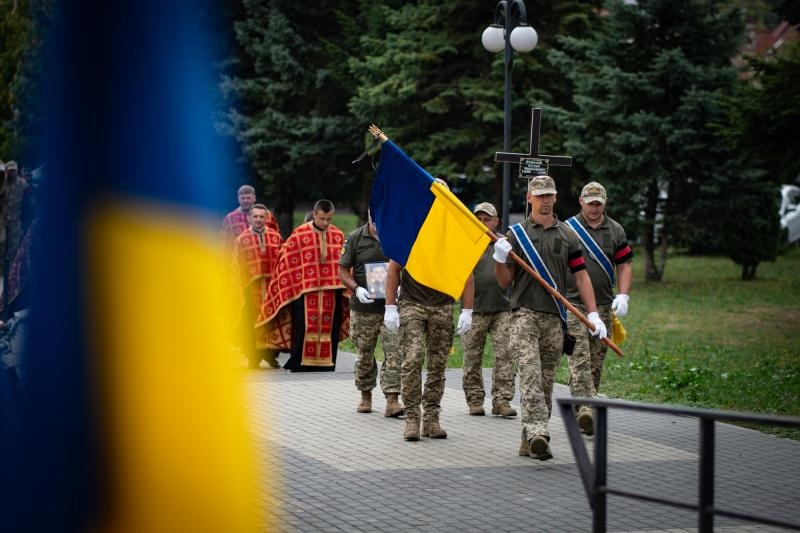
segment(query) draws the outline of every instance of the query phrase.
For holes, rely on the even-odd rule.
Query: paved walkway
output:
[[[440,424],[449,432],[446,440],[423,439],[415,444],[402,440],[403,420],[383,418],[383,394],[375,394],[373,414],[358,414],[355,409],[359,396],[353,383],[353,354],[340,352],[337,373],[293,373],[265,368],[247,373],[247,388],[253,410],[253,424],[267,471],[280,471],[281,479],[264,485],[260,501],[270,521],[266,529],[289,532],[591,532],[591,513],[557,408],[551,421],[553,459],[545,462],[518,456],[521,420],[469,416],[461,384],[461,369],[448,370]],[[609,410],[609,486],[696,502],[698,462],[698,423],[695,419]],[[716,499],[718,506],[800,522],[800,443],[725,424],[717,424]],[[671,507],[608,496],[608,532],[688,532],[696,530],[696,514]],[[726,533],[776,532],[781,530],[717,517],[715,531]],[[556,385],[555,396],[569,395],[565,386]],[[490,386],[490,371],[485,368],[485,383]],[[591,453],[592,438],[585,437]],[[518,408],[518,395],[512,405]]]

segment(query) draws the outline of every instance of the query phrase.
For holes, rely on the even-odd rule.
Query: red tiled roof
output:
[[[795,28],[785,21],[771,29],[765,29],[751,30],[749,42],[743,49],[744,54],[760,57],[767,55],[776,51],[785,43],[797,41],[800,36]]]

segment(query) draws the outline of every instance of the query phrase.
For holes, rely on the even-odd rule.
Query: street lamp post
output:
[[[511,99],[512,75],[511,71],[513,50],[520,52],[530,52],[535,48],[538,42],[538,36],[535,30],[527,24],[527,14],[525,5],[522,0],[500,0],[496,6],[493,24],[486,28],[482,35],[482,44],[488,51],[496,53],[504,50],[505,79],[504,102],[504,152],[511,152]],[[503,165],[502,215],[502,227],[504,231],[509,225],[510,197],[510,163],[506,162]]]

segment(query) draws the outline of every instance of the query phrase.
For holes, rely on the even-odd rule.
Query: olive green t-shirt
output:
[[[633,258],[633,252],[628,244],[624,228],[617,222],[606,215],[603,222],[597,228],[593,228],[586,223],[581,213],[575,216],[587,232],[595,241],[614,267],[619,264],[630,263]],[[597,305],[610,305],[614,297],[614,293],[608,276],[601,265],[593,259],[586,249],[582,247],[583,253],[586,263],[587,271],[591,280]],[[569,274],[567,278],[567,298],[574,304],[581,302],[573,274]]]
[[[449,295],[421,284],[410,275],[407,270],[402,269],[399,298],[400,301],[408,301],[427,306],[442,306],[454,303],[454,299]]]
[[[484,253],[479,260],[473,272],[474,280],[474,312],[488,313],[509,310],[509,293],[508,289],[503,289],[497,281],[495,274],[495,262],[493,258],[494,248],[494,243],[490,243]]]
[[[338,265],[348,268],[352,268],[353,278],[360,287],[368,288],[367,277],[367,264],[374,265],[372,269],[387,268],[381,272],[388,271],[388,259],[385,255],[378,240],[371,236],[367,224],[352,231],[348,236],[343,246]],[[385,294],[372,294],[371,296],[375,301],[369,304],[363,304],[358,300],[353,292],[350,299],[350,308],[356,311],[373,314],[383,314],[385,309]]]
[[[567,274],[571,271],[576,272],[586,268],[581,251],[580,241],[574,231],[565,224],[556,219],[554,224],[546,228],[542,225],[527,219],[521,223],[524,230],[537,250],[554,281],[559,292],[565,295]],[[558,314],[558,310],[549,292],[530,276],[523,268],[516,266],[516,272],[512,283],[511,308],[516,309],[523,307],[536,311]],[[525,260],[525,255],[513,232],[509,230],[507,236],[514,252]],[[508,266],[517,264],[509,258],[507,262]]]

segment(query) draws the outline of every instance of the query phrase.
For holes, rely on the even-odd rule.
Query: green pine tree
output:
[[[261,186],[259,193],[275,209],[282,231],[287,232],[292,230],[292,215],[298,200],[312,201],[324,196],[335,201],[353,198],[367,170],[354,171],[349,164],[361,147],[364,124],[356,124],[346,108],[349,90],[341,81],[346,79],[338,69],[343,64],[344,42],[350,38],[338,15],[342,9],[352,8],[352,2],[323,1],[310,5],[282,0],[242,0],[240,18],[233,24],[238,46],[223,75],[222,89],[231,102],[221,129],[237,139],[247,164],[252,170]]]
[[[554,50],[550,58],[574,84],[574,101],[577,111],[564,113],[564,117],[571,140],[565,144],[584,162],[594,178],[609,189],[611,215],[622,220],[632,237],[640,237],[644,247],[646,280],[659,281],[663,275],[668,244],[684,244],[694,225],[687,210],[700,186],[714,177],[731,161],[732,150],[719,141],[709,124],[721,121],[720,99],[737,85],[737,73],[730,61],[737,51],[743,35],[741,16],[724,0],[641,0],[633,5],[614,0],[608,4],[608,15],[597,32],[587,39],[563,38],[564,51]]]
[[[3,2],[0,6],[0,125],[0,160],[19,159],[24,142],[25,132],[19,127],[22,113],[20,88],[24,86],[23,74],[26,58],[35,44],[34,25],[30,13],[29,2],[21,0],[17,2]]]
[[[377,2],[365,4],[366,22],[359,49],[350,60],[351,71],[360,84],[349,103],[352,113],[376,123],[412,157],[433,174],[450,182],[465,202],[491,200],[499,207],[502,188],[502,169],[494,160],[494,153],[503,149],[504,108],[503,103],[505,77],[503,53],[488,53],[481,44],[481,33],[494,19],[494,4],[480,6],[473,2],[461,0],[452,2]],[[549,73],[545,50],[556,43],[556,35],[562,32],[584,35],[590,30],[594,18],[592,2],[557,2],[553,0],[529,1],[527,5],[528,21],[539,32],[539,46],[530,54],[513,53],[512,73],[512,151],[528,152],[530,109],[563,100],[564,80]],[[557,154],[563,139],[559,134],[556,120],[545,117],[543,149]],[[524,196],[524,181],[512,179],[512,198],[521,207]]]
[[[468,2],[377,2],[367,7],[367,23],[357,51],[349,61],[350,69],[358,85],[348,105],[355,116],[377,124],[412,157],[433,174],[452,182],[462,175],[468,175],[483,183],[492,178],[493,171],[484,167],[491,164],[491,145],[497,146],[498,134],[502,143],[502,99],[498,109],[497,98],[502,98],[502,88],[488,87],[480,82],[490,75],[492,56],[480,46],[480,33],[491,21],[491,13]],[[499,116],[501,127],[492,134],[491,122],[496,123]]]
[[[735,146],[737,151],[746,155],[751,164],[756,163],[761,167],[767,169],[775,184],[794,182],[800,174],[800,152],[797,148],[797,133],[800,125],[800,73],[800,41],[783,46],[778,54],[767,59],[752,59],[748,66],[752,75],[745,84],[741,84],[735,94],[724,101],[728,120],[721,128],[722,136]]]
[[[721,138],[732,146],[736,155],[733,160],[739,162],[738,168],[719,184],[710,183],[700,196],[705,201],[693,206],[698,218],[706,216],[711,212],[722,213],[729,219],[743,220],[744,224],[717,223],[714,234],[719,237],[721,251],[742,267],[742,280],[755,279],[758,262],[774,260],[780,248],[781,236],[777,210],[779,184],[795,182],[800,172],[800,157],[796,148],[796,132],[800,123],[800,111],[797,106],[800,96],[800,44],[794,43],[783,46],[777,55],[764,59],[751,59],[747,65],[746,83],[740,84],[734,93],[722,102],[727,116],[717,127]]]

